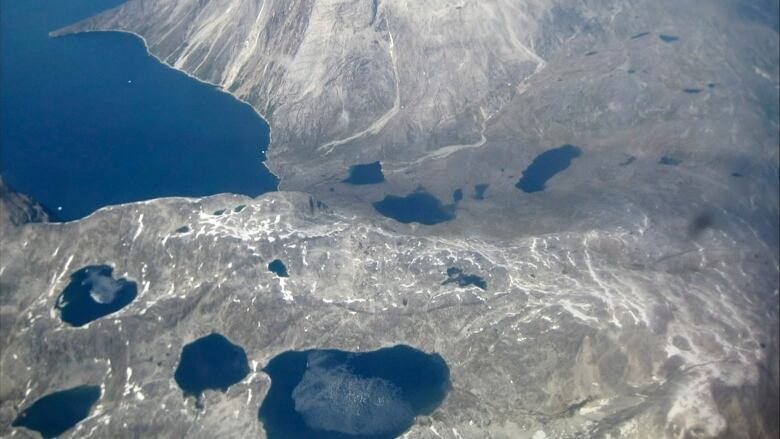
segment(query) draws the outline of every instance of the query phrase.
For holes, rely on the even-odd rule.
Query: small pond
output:
[[[349,176],[341,182],[353,185],[379,184],[385,181],[380,162],[377,161],[372,163],[356,165],[351,167]]]
[[[659,160],[659,164],[669,166],[676,166],[681,165],[682,161],[669,156],[662,156]]]
[[[455,205],[443,205],[437,197],[423,190],[419,189],[404,197],[389,195],[379,202],[372,203],[375,210],[381,214],[402,223],[420,223],[426,225],[432,225],[451,220],[455,218]]]
[[[566,144],[556,148],[548,150],[538,155],[526,169],[516,185],[517,188],[528,193],[543,191],[546,187],[546,182],[557,174],[568,168],[573,160],[581,155],[581,149],[575,146]]]
[[[460,202],[463,198],[463,193],[462,189],[459,188],[454,190],[452,196],[454,204]]]
[[[478,184],[474,186],[474,199],[480,200],[484,200],[484,198],[485,194],[489,187],[489,184]]]
[[[284,263],[279,259],[275,259],[268,264],[268,270],[273,273],[280,277],[288,277],[289,275],[286,267]]]

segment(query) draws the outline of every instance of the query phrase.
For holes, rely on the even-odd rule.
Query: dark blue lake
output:
[[[383,200],[373,203],[375,210],[381,214],[403,223],[410,223],[414,222],[428,225],[432,225],[451,220],[455,218],[455,205],[443,205],[437,197],[423,190],[419,189],[403,197],[390,195],[386,196]]]
[[[217,90],[164,66],[147,54],[140,39],[127,34],[107,33],[84,34],[51,39],[47,33],[118,4],[123,0],[5,0],[0,3],[1,60],[0,149],[0,171],[10,186],[33,197],[61,220],[81,218],[102,206],[166,196],[199,196],[223,192],[231,192],[254,196],[277,188],[277,180],[262,164],[268,140],[268,126],[250,107]]]
[[[463,193],[462,189],[459,188],[454,190],[452,196],[454,204],[460,202],[463,198]]]
[[[226,391],[230,386],[239,382],[244,379],[250,370],[244,349],[230,341],[220,334],[212,333],[184,346],[181,355],[174,377],[176,382],[183,391],[186,396],[194,396],[199,399],[204,390],[215,390]]]
[[[97,319],[115,312],[131,303],[137,296],[137,283],[123,279],[114,279],[112,275],[113,268],[105,265],[86,266],[70,275],[71,281],[57,298],[55,309],[59,310],[62,320],[71,325],[79,327]]]
[[[632,156],[628,156],[625,160],[619,163],[620,166],[627,166],[636,161],[636,157]]]
[[[568,168],[573,160],[581,155],[581,149],[568,143],[557,148],[548,150],[537,156],[526,169],[516,185],[516,187],[528,193],[537,192],[544,190],[546,182],[554,176]]]
[[[351,166],[349,176],[341,182],[354,185],[377,184],[384,182],[385,180],[380,162],[375,162],[366,164],[365,164]]]
[[[101,389],[97,386],[88,386],[84,385],[46,395],[37,400],[30,406],[24,409],[11,424],[15,427],[22,427],[39,432],[45,438],[52,438],[60,435],[73,427],[88,416],[91,409],[101,396]]]
[[[480,200],[484,200],[484,196],[489,187],[489,184],[478,184],[474,186],[474,199]]]
[[[364,353],[356,353],[334,350],[288,351],[273,358],[264,370],[271,378],[271,387],[259,410],[258,414],[269,439],[288,439],[297,438],[320,439],[388,439],[398,437],[411,427],[416,415],[432,413],[443,401],[450,387],[449,368],[438,354],[427,354],[408,346],[400,345]]]
[[[461,287],[466,287],[472,285],[477,287],[483,290],[487,290],[487,283],[483,278],[477,275],[469,274],[465,274],[462,269],[455,267],[451,267],[447,269],[447,279],[443,283],[444,285],[454,283]]]
[[[273,272],[275,274],[280,277],[288,277],[289,275],[286,267],[282,261],[277,258],[269,263],[268,267],[269,271]]]

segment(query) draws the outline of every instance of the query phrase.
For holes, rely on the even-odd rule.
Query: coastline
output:
[[[269,160],[267,152],[270,148],[273,142],[273,130],[269,121],[263,114],[247,101],[240,98],[219,85],[199,78],[188,72],[174,67],[149,50],[150,49],[147,40],[141,35],[132,31],[120,29],[114,29],[94,30],[90,29],[84,30],[69,30],[73,25],[68,26],[48,33],[49,38],[59,38],[71,35],[93,33],[121,33],[131,35],[140,40],[147,55],[155,59],[156,61],[170,69],[185,75],[189,78],[211,87],[219,92],[224,93],[228,95],[235,100],[247,106],[268,126],[269,136],[269,141],[264,153],[265,159],[261,162],[268,172],[278,180],[276,191],[279,191],[283,180],[283,175],[278,175],[273,172],[267,164]]]
[[[243,194],[228,192],[222,192],[201,196],[165,196],[143,200],[125,202],[107,205],[100,207],[83,217],[67,221],[50,221],[24,224],[23,226],[32,225],[47,227],[59,227],[64,225],[68,225],[88,220],[102,212],[109,211],[119,208],[128,208],[134,206],[138,206],[147,205],[160,202],[180,202],[190,204],[194,204],[200,202],[208,202],[209,199],[218,199],[231,197],[240,200],[258,200],[271,194],[277,194],[283,196],[289,196],[286,194],[302,194],[310,197],[308,193],[297,191],[282,191],[277,190],[263,193],[254,197]]]

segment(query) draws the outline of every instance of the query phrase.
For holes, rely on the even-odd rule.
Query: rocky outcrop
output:
[[[0,177],[0,229],[4,230],[4,234],[10,233],[7,229],[31,222],[45,222],[49,220],[49,215],[43,207],[35,202],[26,195],[15,192],[7,186],[1,175]]]
[[[261,369],[281,351],[323,348],[367,351],[401,342],[442,356],[448,364],[453,387],[442,406],[431,415],[418,418],[408,437],[421,438],[644,437],[659,437],[778,434],[769,406],[751,404],[777,394],[777,330],[764,324],[777,319],[775,280],[777,265],[769,249],[754,238],[750,247],[734,246],[730,236],[707,229],[695,251],[652,221],[622,230],[587,230],[508,240],[492,240],[446,232],[415,234],[415,226],[381,221],[357,221],[302,194],[280,192],[253,199],[227,195],[198,199],[169,199],[105,208],[82,220],[61,224],[28,224],[2,237],[4,253],[25,257],[4,258],[0,270],[2,282],[0,381],[0,434],[8,434],[8,424],[19,410],[50,390],[85,383],[104,387],[99,406],[74,434],[83,437],[170,436],[265,436],[256,413],[271,383]],[[206,391],[201,409],[172,383],[181,346],[216,331],[245,349],[252,369],[250,375],[225,393]],[[116,274],[138,284],[138,298],[121,310],[78,328],[65,324],[54,309],[56,299],[74,271],[94,263],[108,264]],[[445,282],[449,266],[482,276],[487,288]],[[284,259],[290,277],[279,277],[266,269],[269,260]]]

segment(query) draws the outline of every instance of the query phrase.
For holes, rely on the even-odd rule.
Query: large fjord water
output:
[[[271,376],[271,386],[259,410],[259,416],[269,439],[307,438],[312,439],[388,439],[400,436],[413,424],[415,416],[430,413],[441,404],[450,388],[449,369],[443,358],[436,354],[427,354],[405,344],[369,352],[351,352],[332,350],[287,351],[273,358],[263,370]]]
[[[254,196],[277,189],[277,180],[262,164],[269,137],[268,126],[249,106],[216,89],[165,66],[147,54],[140,39],[129,34],[97,33],[48,38],[49,32],[119,4],[123,0],[3,0],[0,4],[1,83],[0,132],[0,171],[11,188],[32,196],[60,220],[71,220],[83,217],[103,206],[167,196],[200,196],[224,192],[232,192]]]

